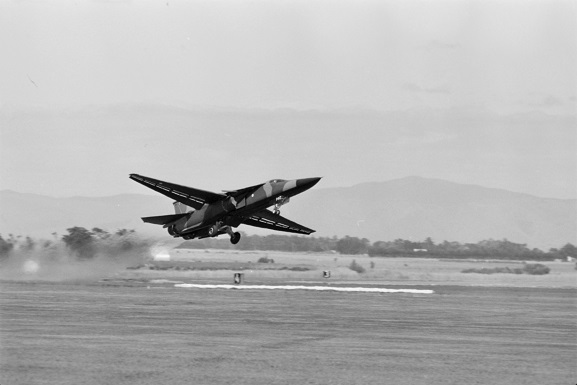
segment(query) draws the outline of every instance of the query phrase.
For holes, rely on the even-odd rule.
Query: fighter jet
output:
[[[273,179],[267,182],[237,190],[226,190],[221,193],[207,191],[171,183],[135,174],[129,174],[131,179],[164,195],[175,200],[174,204],[175,214],[147,217],[142,218],[143,222],[164,226],[173,237],[180,237],[187,239],[215,237],[221,234],[228,234],[232,244],[237,244],[241,237],[240,233],[232,230],[242,224],[280,231],[301,234],[310,234],[315,231],[284,218],[280,214],[280,207],[289,202],[290,198],[309,189],[319,182],[320,178],[310,178],[290,180]],[[266,209],[273,206],[273,211]]]

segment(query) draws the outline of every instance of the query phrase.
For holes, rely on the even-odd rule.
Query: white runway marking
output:
[[[315,286],[300,286],[288,285],[284,286],[258,285],[230,285],[222,284],[218,285],[204,284],[186,284],[175,284],[175,287],[187,288],[210,289],[216,289],[259,290],[302,290],[325,291],[354,292],[385,293],[400,293],[423,294],[433,294],[434,290],[412,289],[397,289],[379,288],[357,287]]]

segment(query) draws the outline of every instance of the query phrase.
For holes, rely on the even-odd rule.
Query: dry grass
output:
[[[254,251],[249,252],[222,250],[191,250],[175,249],[170,251],[171,261],[201,262],[205,266],[211,262],[219,266],[219,270],[194,271],[156,270],[145,270],[127,271],[120,274],[125,277],[159,278],[168,277],[197,280],[208,280],[228,283],[232,278],[234,267],[245,263],[247,267],[244,271],[246,282],[279,281],[295,281],[328,282],[322,276],[322,271],[327,270],[331,272],[330,282],[335,283],[341,282],[375,284],[430,285],[497,286],[526,287],[545,287],[572,288],[577,287],[577,272],[572,263],[556,262],[544,262],[551,270],[550,274],[542,276],[503,274],[484,275],[480,274],[463,274],[462,270],[471,268],[522,267],[522,262],[512,261],[499,261],[443,260],[424,258],[371,258],[367,256],[347,256],[336,254],[268,252]],[[366,269],[366,273],[359,274],[349,268],[353,260]],[[302,272],[279,269],[303,265],[311,270]],[[263,257],[274,259],[274,264],[258,264],[257,260]],[[222,270],[222,264],[231,263],[231,270]]]

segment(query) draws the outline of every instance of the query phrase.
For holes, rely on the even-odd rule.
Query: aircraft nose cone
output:
[[[312,187],[320,181],[321,177],[317,177],[313,178],[309,178],[299,179],[297,181],[297,186],[299,187],[303,187],[306,189],[308,189]]]

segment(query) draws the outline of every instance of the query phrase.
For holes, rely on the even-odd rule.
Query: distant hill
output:
[[[366,237],[372,242],[379,240],[407,239],[417,241],[430,237],[437,243],[442,241],[475,242],[485,239],[503,239],[547,250],[552,247],[560,247],[568,242],[575,244],[577,240],[577,200],[551,199],[478,186],[459,184],[441,180],[416,177],[409,177],[385,182],[361,184],[346,188],[314,189],[298,196],[283,210],[283,214],[319,231],[314,235]]]
[[[441,180],[416,177],[409,177],[385,182],[366,183],[344,188],[315,188],[293,198],[289,204],[281,208],[282,215],[317,231],[314,236],[351,236],[368,238],[371,242],[401,238],[417,241],[430,237],[437,243],[442,241],[475,242],[485,239],[503,239],[546,250],[552,247],[560,247],[569,242],[577,245],[577,200],[552,199],[472,185],[459,184]],[[172,213],[171,200],[162,196],[130,194],[98,198],[54,198],[33,194],[24,194],[11,191],[0,191],[0,234],[30,235],[36,237],[51,238],[51,233],[64,234],[67,227],[78,226],[89,228],[99,227],[112,231],[121,228],[136,229],[139,233],[164,236],[164,230],[159,226],[143,224],[139,217]],[[241,225],[240,229],[249,233],[268,234],[273,232]]]
[[[107,197],[90,198],[82,197],[54,198],[36,194],[20,193],[8,190],[0,191],[0,233],[4,236],[10,234],[36,237],[51,239],[53,231],[61,235],[66,234],[66,229],[75,226],[90,228],[99,227],[111,232],[122,228],[133,229],[145,234],[162,234],[161,227],[145,225],[141,220],[142,216],[172,213],[172,205],[170,200],[160,195],[156,196],[135,194],[126,194]]]

